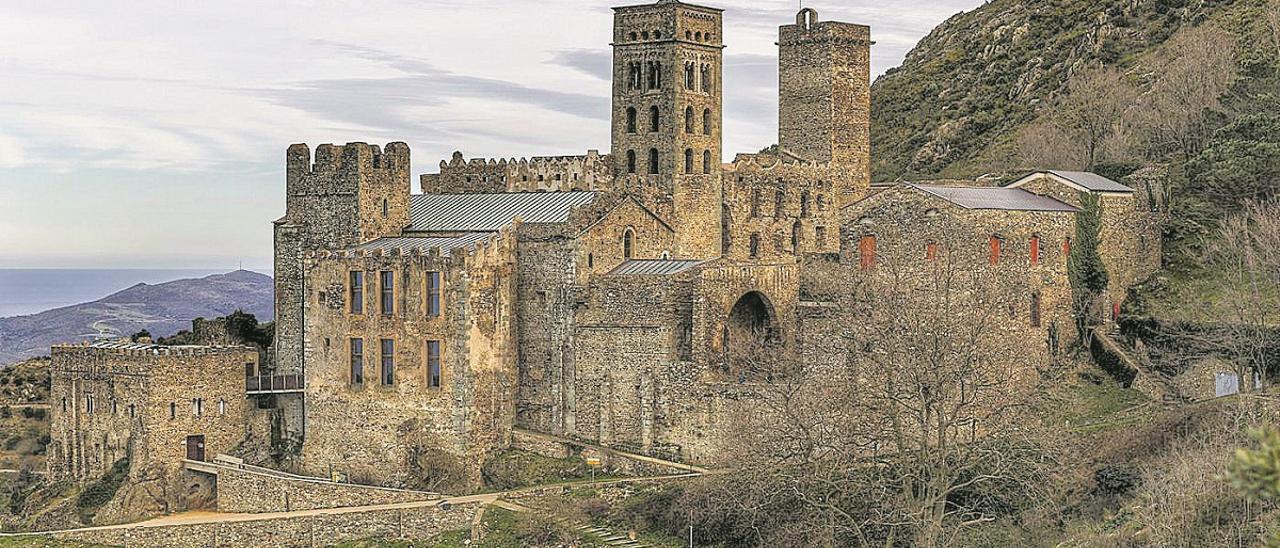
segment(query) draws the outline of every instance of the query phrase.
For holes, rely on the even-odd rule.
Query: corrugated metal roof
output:
[[[1051,198],[1038,195],[1018,188],[980,187],[948,187],[911,184],[911,186],[944,199],[967,209],[980,209],[1030,211],[1073,212],[1078,211],[1075,207]]]
[[[89,345],[90,348],[105,349],[136,350],[149,350],[165,348],[172,348],[167,346],[116,341],[96,341]]]
[[[623,275],[670,275],[682,272],[701,264],[703,261],[691,260],[627,260],[606,275],[612,276]]]
[[[1090,172],[1056,171],[1048,171],[1050,173],[1074,183],[1091,191],[1100,192],[1133,192],[1133,189],[1103,176]]]
[[[565,192],[490,193],[486,194],[427,194],[411,196],[410,209],[411,225],[407,230],[417,232],[474,232],[497,231],[519,218],[528,223],[554,223],[567,221],[572,208],[592,202],[597,194],[591,191],[572,191]]]
[[[425,251],[438,248],[447,253],[451,250],[464,248],[493,237],[493,233],[482,232],[478,233],[468,233],[457,236],[447,237],[394,237],[377,239],[357,246],[352,249],[369,250],[388,250],[393,249]]]

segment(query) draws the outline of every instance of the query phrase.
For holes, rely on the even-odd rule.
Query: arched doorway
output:
[[[772,304],[764,294],[753,291],[741,296],[731,309],[723,327],[721,345],[726,372],[739,381],[769,379],[774,371],[780,339],[778,331],[776,313]]]

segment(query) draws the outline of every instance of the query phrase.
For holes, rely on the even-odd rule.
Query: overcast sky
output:
[[[0,267],[155,268],[270,268],[271,222],[283,213],[284,153],[289,143],[408,142],[412,150],[415,179],[458,149],[469,157],[581,154],[590,148],[608,151],[611,1],[418,0],[209,2],[64,0],[0,0],[0,195]],[[776,26],[794,21],[796,1],[738,0],[726,6],[725,153],[757,150],[776,141]],[[872,25],[874,75],[898,64],[911,46],[947,17],[982,4],[982,0],[881,0],[877,2],[831,1],[829,5],[810,3],[824,18]]]

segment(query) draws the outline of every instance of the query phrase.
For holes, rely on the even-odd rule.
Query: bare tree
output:
[[[1280,59],[1280,0],[1272,0],[1265,10],[1264,15],[1264,20],[1271,34],[1272,45],[1275,50],[1275,55]]]
[[[1209,24],[1177,33],[1155,56],[1149,92],[1144,94],[1131,119],[1135,134],[1139,136],[1149,157],[1159,159],[1172,153],[1187,159],[1200,151],[1212,128],[1207,122],[1209,113],[1221,108],[1221,99],[1237,79],[1235,36]]]
[[[1122,156],[1125,152],[1122,120],[1138,99],[1137,89],[1131,84],[1125,74],[1115,68],[1097,67],[1078,72],[1068,81],[1066,94],[1046,116],[1045,120],[1023,130],[1018,139],[1019,156],[1030,166],[1091,170],[1106,156]]]
[[[788,373],[757,393],[740,421],[744,442],[739,464],[743,474],[770,485],[783,484],[787,499],[804,507],[813,523],[806,543],[830,546],[882,543],[906,540],[917,546],[951,545],[966,528],[997,519],[985,496],[962,496],[1013,484],[1023,493],[1036,488],[1023,480],[1040,468],[1036,451],[1029,450],[1018,412],[1031,401],[1036,369],[1030,366],[1019,323],[1028,319],[1011,318],[1011,310],[1020,309],[1028,293],[1020,279],[944,245],[933,262],[885,253],[873,268],[852,277],[842,295],[846,335],[828,341],[828,346],[780,367]],[[760,497],[741,496],[732,502],[746,510],[766,504]]]

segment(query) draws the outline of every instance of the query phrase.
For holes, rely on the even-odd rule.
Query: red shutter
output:
[[[1040,241],[1038,236],[1033,236],[1030,243],[1030,262],[1033,267],[1038,265],[1040,257]]]
[[[1000,237],[992,236],[989,241],[990,249],[990,254],[989,261],[991,265],[996,265],[1000,263],[1001,245]]]
[[[874,267],[876,256],[876,237],[873,235],[866,235],[862,237],[859,245],[860,255],[860,265],[863,270],[868,270]]]
[[[935,242],[929,242],[926,246],[926,260],[933,261],[937,259],[938,244]]]

